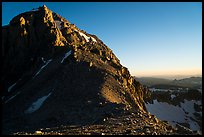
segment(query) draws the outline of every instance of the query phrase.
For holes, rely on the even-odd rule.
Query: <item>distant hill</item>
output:
[[[165,87],[173,86],[176,87],[183,87],[194,88],[198,89],[196,88],[201,88],[202,86],[202,77],[191,77],[178,80],[177,79],[173,80],[170,80],[162,78],[145,77],[139,77],[141,78],[136,78],[136,80],[137,80],[142,83],[142,84],[147,86],[150,87],[158,86]]]
[[[162,78],[147,77],[139,77],[141,78],[135,77],[136,79],[137,80],[143,84],[143,85],[150,86],[158,84],[167,84],[171,83],[172,80],[170,80]]]
[[[172,85],[173,84],[180,86],[189,87],[197,88],[202,87],[202,77],[192,77],[188,78],[177,80],[176,79],[172,81]]]

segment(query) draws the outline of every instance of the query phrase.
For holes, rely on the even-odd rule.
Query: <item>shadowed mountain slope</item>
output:
[[[1,80],[3,87],[2,91],[3,121],[3,134],[12,134],[21,131],[33,131],[40,128],[51,127],[63,125],[91,125],[102,122],[106,116],[119,115],[126,111],[131,112],[144,114],[149,117],[144,104],[144,98],[147,97],[147,90],[137,81],[131,76],[127,68],[121,65],[119,60],[114,54],[97,36],[89,34],[85,31],[81,30],[56,13],[49,10],[45,5],[31,11],[20,14],[13,18],[7,26],[3,26],[2,31],[2,55],[3,60],[2,65],[2,76]]]

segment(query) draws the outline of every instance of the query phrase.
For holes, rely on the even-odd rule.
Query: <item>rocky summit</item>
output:
[[[184,128],[174,128],[147,112],[144,101],[149,95],[148,89],[146,89],[136,80],[131,76],[127,68],[121,65],[119,59],[114,55],[113,51],[109,48],[96,36],[79,29],[64,18],[49,9],[44,5],[43,6],[18,15],[12,19],[8,25],[2,27],[2,44],[1,46],[2,52],[1,56],[3,60],[2,65],[2,75],[1,79],[2,85],[2,130],[3,134],[103,134],[133,134],[137,135],[152,134],[192,134],[194,133]]]

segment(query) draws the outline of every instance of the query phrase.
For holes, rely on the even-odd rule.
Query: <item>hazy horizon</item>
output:
[[[2,25],[6,25],[15,16],[23,12],[29,11],[45,4],[48,8],[66,18],[70,23],[74,23],[79,28],[86,31],[87,33],[94,34],[106,44],[120,60],[121,64],[128,68],[131,74],[135,76],[155,76],[159,75],[163,76],[172,75],[202,75],[202,2],[125,2],[2,2]]]
[[[137,78],[159,78],[172,80],[177,79],[177,80],[186,78],[195,77],[201,77],[203,76],[199,74],[195,75],[197,74],[193,75],[149,75],[141,76],[143,75],[135,76]]]
[[[137,73],[138,72],[136,72],[130,75],[132,75],[138,77],[150,77],[159,78],[174,79],[186,78],[196,76],[194,77],[200,76],[198,77],[202,77],[202,69],[200,70],[183,70],[171,72],[172,71],[167,72],[160,70],[152,72],[154,73],[146,71],[145,71]]]

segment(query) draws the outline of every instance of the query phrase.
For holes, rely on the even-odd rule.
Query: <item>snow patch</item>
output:
[[[8,92],[10,92],[15,85],[22,79],[20,78],[19,80],[8,88]]]
[[[53,60],[51,59],[47,61],[45,65],[43,65],[40,69],[33,77],[33,78],[39,74],[42,70],[44,68]]]
[[[75,31],[77,31],[80,35],[81,36],[85,38],[86,42],[89,42],[90,40],[90,39],[95,42],[97,42],[96,39],[90,36],[88,36],[85,34],[75,29]]]
[[[181,102],[181,106],[187,113],[188,111],[188,116],[189,116],[195,119],[195,117],[193,113],[197,112],[196,111],[194,108],[194,103],[200,105],[200,103],[202,102],[193,100],[189,101],[185,99],[184,98],[184,103]]]
[[[171,95],[171,99],[175,98],[177,96],[173,94]]]
[[[161,89],[153,88],[149,88],[150,91],[155,92],[167,92],[171,90],[168,89]]]
[[[62,28],[61,24],[62,22],[58,20],[54,20],[54,21],[59,29],[61,30]]]
[[[157,100],[153,100],[153,104],[146,104],[146,107],[149,112],[155,115],[160,119],[163,120],[172,121],[181,122],[185,122],[185,121],[184,117],[185,113],[182,109],[176,106],[168,104],[169,103],[163,102],[158,102]]]
[[[46,62],[42,56],[41,58],[43,62],[43,63],[47,63]]]
[[[9,98],[9,99],[4,102],[7,103],[19,94],[21,92],[16,93],[14,96],[13,96]]]
[[[92,41],[97,42],[95,38],[91,37]]]
[[[189,122],[188,122],[190,125],[190,129],[194,131],[200,131],[199,125],[195,122],[190,119],[189,118]]]
[[[150,91],[155,92],[172,92],[170,93],[177,92],[187,92],[185,90],[179,89],[165,89],[153,88],[149,88]]]
[[[64,62],[64,58],[65,60],[70,54],[71,56],[71,50],[67,52],[61,61],[62,64]]]
[[[8,88],[8,92],[10,92],[12,88],[16,85],[17,82],[15,83]]]
[[[46,99],[50,96],[52,92],[47,95],[40,98],[31,105],[25,112],[26,113],[32,113],[39,109],[43,104]]]
[[[85,38],[86,42],[89,42],[90,38],[91,37],[86,36],[84,33],[80,32],[78,33]]]
[[[197,89],[198,91],[202,93],[202,89]]]

